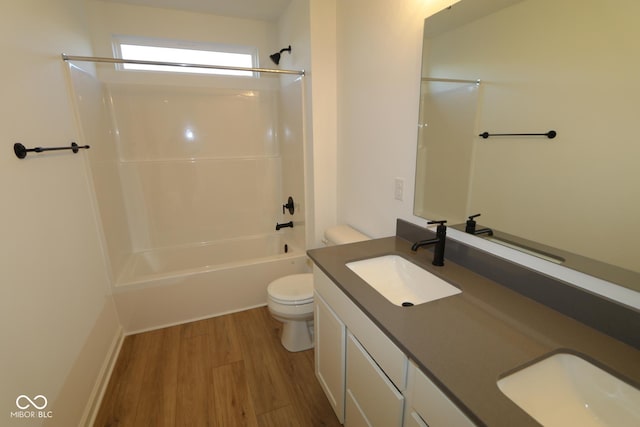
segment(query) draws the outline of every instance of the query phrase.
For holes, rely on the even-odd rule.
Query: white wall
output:
[[[28,146],[65,146],[79,137],[71,107],[64,66],[59,56],[63,51],[91,55],[83,0],[26,0],[17,2],[4,2],[0,17],[0,53],[4,59],[0,72],[0,108],[2,149],[0,153],[0,192],[2,199],[0,214],[0,339],[2,346],[0,365],[0,425],[40,425],[44,420],[18,420],[10,418],[10,412],[17,411],[16,398],[22,394],[33,397],[40,394],[48,399],[47,411],[53,411],[49,425],[71,426],[79,424],[111,346],[119,338],[119,324],[108,288],[108,274],[101,249],[91,185],[86,162],[86,152],[31,154],[24,160],[17,159],[12,150],[13,143],[19,141]]]
[[[338,220],[352,225],[374,238],[395,234],[395,221],[398,217],[422,224],[426,222],[412,215],[413,201],[420,79],[423,23],[426,17],[455,2],[450,0],[352,0],[337,3],[338,99]],[[396,177],[404,179],[404,198],[401,202],[394,199],[394,181]]]
[[[310,72],[312,95],[309,102],[314,118],[309,129],[313,132],[313,161],[308,170],[313,173],[315,225],[315,244],[322,242],[324,230],[338,222],[337,193],[337,146],[337,36],[336,32],[337,0],[310,0],[310,18],[309,29],[311,37],[310,42]]]
[[[258,47],[260,64],[268,67],[271,62],[269,57],[275,44],[275,24],[266,21],[226,17],[210,14],[181,11],[151,7],[130,5],[103,1],[89,0],[89,10],[90,28],[95,56],[113,57],[112,35],[131,35],[198,42],[223,43]]]

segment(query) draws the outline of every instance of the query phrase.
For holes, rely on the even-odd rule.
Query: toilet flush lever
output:
[[[287,209],[291,215],[293,215],[295,210],[294,209],[294,201],[292,197],[290,196],[289,196],[286,204],[282,206],[283,212],[284,215],[285,213],[285,209]]]

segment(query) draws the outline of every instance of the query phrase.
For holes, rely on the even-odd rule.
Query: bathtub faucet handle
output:
[[[286,204],[282,206],[283,211],[282,212],[284,216],[285,212],[285,209],[287,209],[291,215],[293,215],[295,210],[294,209],[294,201],[292,197],[290,196],[289,196]]]

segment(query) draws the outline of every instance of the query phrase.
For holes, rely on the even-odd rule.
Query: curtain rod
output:
[[[429,77],[422,77],[422,80],[425,81],[443,82],[450,83],[473,83],[478,85],[482,82],[481,81],[480,79],[475,80],[455,79]]]
[[[61,56],[64,61],[76,61],[102,63],[127,64],[150,65],[183,67],[188,68],[199,68],[225,70],[256,72],[265,73],[284,74],[305,75],[305,70],[288,70],[260,68],[237,67],[229,66],[223,66],[199,64],[181,63],[138,60],[99,57],[77,56],[68,55],[63,53]]]

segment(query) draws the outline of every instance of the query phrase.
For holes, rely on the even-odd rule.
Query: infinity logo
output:
[[[16,398],[16,405],[19,409],[24,410],[32,406],[39,410],[43,409],[47,406],[48,402],[46,397],[42,395],[37,395],[32,399],[25,395],[21,395]],[[36,401],[40,400],[44,403],[41,405],[37,405]],[[20,403],[26,400],[28,403],[24,404]]]

